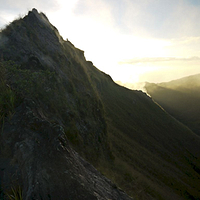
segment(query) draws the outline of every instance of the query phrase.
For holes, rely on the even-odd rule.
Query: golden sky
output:
[[[161,82],[179,78],[193,74],[200,73],[200,25],[199,21],[200,17],[200,0],[102,0],[97,1],[93,0],[46,0],[42,1],[36,0],[16,0],[14,4],[12,0],[4,1],[0,0],[1,5],[0,10],[0,26],[2,27],[17,17],[25,14],[34,7],[46,14],[52,24],[56,26],[63,38],[68,39],[78,48],[84,50],[86,59],[91,60],[96,67],[109,74],[115,81],[119,81],[123,84],[148,81],[151,82]]]

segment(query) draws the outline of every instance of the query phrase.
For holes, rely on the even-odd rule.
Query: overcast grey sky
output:
[[[20,15],[24,15],[34,7],[46,14],[52,24],[57,27],[64,39],[68,38],[75,46],[85,51],[86,59],[91,60],[97,68],[111,75],[115,81],[128,82],[146,81],[157,82],[166,81],[197,73],[200,73],[200,22],[200,0],[102,0],[97,1],[93,0],[47,0],[25,0],[0,0],[0,28]]]

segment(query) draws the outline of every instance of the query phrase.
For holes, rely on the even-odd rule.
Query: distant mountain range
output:
[[[58,31],[49,21],[45,15],[34,9],[23,18],[17,19],[0,32],[0,124],[1,128],[0,141],[0,199],[7,199],[12,196],[18,195],[19,199],[49,199],[53,200],[62,199],[112,200],[145,199],[161,199],[165,200],[180,199],[200,199],[200,137],[169,114],[151,98],[141,91],[130,90],[115,83],[110,76],[99,70],[90,61],[86,61],[82,50],[78,49],[69,41],[63,40]]]
[[[160,105],[169,113],[181,122],[186,125],[193,131],[200,136],[200,74],[196,74],[198,75],[194,75],[171,81],[157,84],[151,83],[146,83],[145,87],[147,91],[156,102]]]

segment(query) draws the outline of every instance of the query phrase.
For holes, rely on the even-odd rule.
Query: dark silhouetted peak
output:
[[[32,14],[33,12],[36,16],[37,15],[39,14],[36,8],[33,8],[32,10]],[[29,13],[30,13],[30,12],[29,11]]]
[[[31,12],[30,10],[27,16],[27,18],[34,17],[35,17],[39,20],[40,20],[44,19],[42,20],[46,19],[47,22],[49,22],[48,18],[42,13],[39,13],[37,9],[33,8]]]
[[[62,51],[63,51],[62,44],[64,42],[57,29],[50,23],[48,19],[43,13],[38,13],[37,9],[33,9],[28,15],[23,18],[14,21],[2,31],[2,38],[6,38],[6,43],[0,43],[0,47],[1,53],[6,61],[11,59],[14,60],[20,64],[26,62],[29,58],[30,55],[35,55],[42,64],[47,66],[51,68],[55,68],[49,60],[51,55],[55,54],[63,54]],[[6,45],[10,46],[10,52],[3,50]]]
[[[50,23],[48,19],[45,14],[41,12],[40,14],[37,10],[38,9],[33,8],[31,12],[30,10],[28,14],[25,18],[26,19],[28,19],[30,23],[36,23],[36,22],[40,24],[37,24],[41,26],[41,24],[51,27],[53,27]]]
[[[32,11],[29,11],[28,15],[35,14],[35,15],[39,15],[38,10],[35,8],[33,8]]]

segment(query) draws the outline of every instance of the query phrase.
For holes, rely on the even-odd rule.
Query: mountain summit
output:
[[[1,40],[6,42],[1,43],[0,50],[2,59],[1,62],[1,93],[3,102],[2,109],[7,108],[1,114],[2,119],[1,152],[1,186],[6,194],[12,191],[12,188],[21,188],[23,195],[23,199],[116,199],[131,199],[126,195],[117,189],[115,185],[105,178],[88,163],[81,158],[70,146],[67,137],[80,150],[82,155],[96,163],[100,157],[108,157],[111,155],[107,141],[107,136],[106,125],[101,101],[91,84],[87,74],[81,64],[84,59],[83,52],[61,38],[56,28],[51,25],[45,15],[34,9],[27,16],[22,19],[15,21],[1,33]]]
[[[185,126],[177,121],[168,114],[149,97],[143,92],[130,90],[114,83],[111,77],[97,69],[91,61],[86,61],[83,51],[77,48],[69,41],[63,40],[58,31],[49,21],[45,15],[34,9],[23,18],[14,21],[0,32],[0,121],[1,128],[0,143],[0,184],[1,198],[8,198],[12,195],[20,195],[25,199],[114,199],[131,199],[128,195],[136,199],[198,199],[200,195],[199,189],[200,181],[200,138]],[[118,188],[122,188],[125,192]]]

